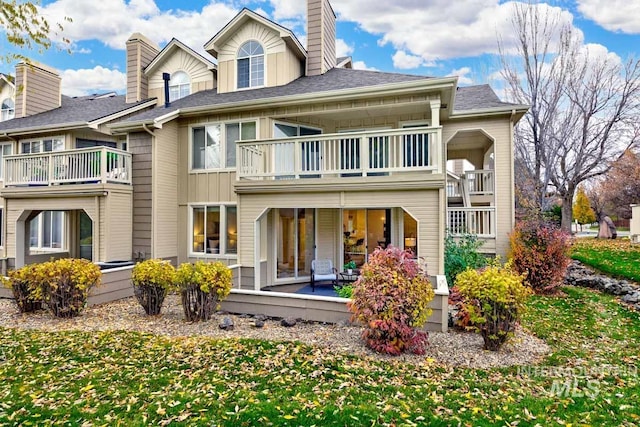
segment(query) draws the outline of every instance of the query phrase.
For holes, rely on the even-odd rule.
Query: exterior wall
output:
[[[218,93],[224,93],[236,90],[236,59],[237,53],[242,44],[250,40],[255,40],[261,43],[265,51],[265,86],[275,86],[289,83],[302,75],[302,69],[301,62],[290,50],[277,32],[255,21],[251,21],[231,36],[220,49],[218,56]]]
[[[131,133],[128,140],[129,145],[128,148],[132,155],[133,212],[133,227],[132,232],[133,240],[132,244],[134,254],[138,254],[133,258],[143,258],[150,257],[152,252],[152,197],[153,193],[152,188],[152,136],[145,132]]]
[[[105,226],[100,228],[101,232],[100,241],[103,245],[104,249],[104,256],[101,258],[105,261],[128,260],[132,258],[132,201],[133,197],[131,191],[116,191],[112,190],[101,207],[104,212],[104,216],[102,216]]]
[[[61,79],[57,73],[47,67],[37,64],[32,64],[28,65],[21,63],[16,66],[16,77],[15,84],[17,88],[22,88],[16,93],[15,112],[15,118],[24,117],[51,110],[61,106]]]
[[[495,182],[496,232],[495,250],[497,255],[506,256],[509,244],[508,234],[514,226],[514,197],[513,190],[514,186],[513,165],[513,130],[511,121],[507,116],[502,118],[448,121],[443,124],[443,141],[447,141],[454,136],[457,131],[481,129],[494,139],[494,152]]]
[[[308,41],[307,76],[322,74],[336,66],[336,36],[335,15],[328,0],[310,0],[307,2],[308,20],[308,29],[307,33]]]
[[[133,296],[133,288],[131,282],[131,275],[133,266],[129,266],[102,271],[101,285],[91,289],[88,298],[88,306],[105,303]]]
[[[416,190],[412,191],[370,191],[264,194],[244,194],[239,197],[239,240],[241,244],[239,248],[239,264],[248,267],[254,266],[254,226],[256,220],[266,208],[293,208],[297,207],[316,208],[347,208],[351,209],[366,208],[385,208],[400,207],[412,215],[418,222],[418,254],[426,259],[430,274],[444,274],[444,266],[441,254],[443,250],[444,208],[440,190]],[[334,238],[338,239],[342,229],[334,231]]]
[[[153,152],[154,171],[153,176],[153,194],[157,195],[153,200],[153,249],[152,256],[158,258],[169,258],[177,256],[178,222],[178,213],[177,209],[178,201],[178,124],[174,121],[164,125],[162,129],[156,130],[155,146]]]
[[[158,47],[152,42],[141,34],[135,32],[126,43],[126,65],[127,81],[126,102],[131,103],[143,100],[148,98],[148,81],[142,70],[155,58],[159,52]]]
[[[147,76],[149,91],[148,90],[149,97],[157,97],[159,105],[163,105],[165,101],[164,96],[164,81],[162,78],[163,71],[172,75],[176,72],[180,71],[184,72],[189,76],[191,84],[191,93],[212,89],[216,87],[213,71],[209,69],[201,60],[180,48],[176,48],[170,56],[161,64],[155,72]]]
[[[630,237],[632,242],[636,243],[640,243],[640,205],[631,205],[632,211],[632,217],[630,223]]]

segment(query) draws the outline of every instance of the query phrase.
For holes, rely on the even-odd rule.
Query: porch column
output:
[[[432,100],[430,101],[431,113],[431,126],[434,127],[439,127],[440,125],[440,113],[441,103],[440,99],[435,99],[437,100]]]

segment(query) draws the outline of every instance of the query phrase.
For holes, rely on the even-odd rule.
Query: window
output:
[[[234,168],[236,165],[236,149],[235,145],[237,140],[248,140],[255,139],[257,134],[255,121],[249,122],[236,122],[220,124],[214,124],[201,127],[196,127],[192,128],[192,170],[203,169],[203,170],[225,168]]]
[[[3,100],[1,105],[0,108],[0,121],[4,121],[6,120],[13,119],[15,115],[15,107],[14,102],[12,99],[8,98]]]
[[[169,83],[169,98],[170,102],[174,101],[187,96],[190,95],[190,91],[191,89],[189,77],[185,72],[179,71],[172,74]]]
[[[0,144],[0,180],[4,179],[3,171],[3,167],[4,161],[5,156],[10,155],[12,154],[13,148],[11,143],[7,143],[9,144]]]
[[[264,51],[262,46],[256,41],[248,41],[241,46],[238,52],[237,61],[237,88],[248,88],[264,86]]]
[[[301,166],[303,171],[318,171],[322,168],[321,164],[320,145],[319,141],[306,140],[301,143]],[[285,138],[290,137],[318,135],[322,133],[322,129],[313,128],[301,125],[281,123],[274,123],[274,138]],[[295,153],[294,146],[287,144],[282,144],[275,147],[275,170],[280,174],[294,171]],[[293,175],[280,175],[278,179],[288,179],[293,178]],[[317,174],[300,175],[305,178],[320,177]]]
[[[210,205],[208,206],[196,206],[192,207],[192,239],[191,246],[193,254],[206,255],[204,254],[219,255],[237,255],[237,207],[232,205]]]
[[[44,211],[30,221],[30,246],[32,250],[53,249],[64,249],[64,244],[63,238],[64,234],[64,229],[65,213],[60,211]]]
[[[36,153],[56,151],[60,151],[64,149],[64,140],[60,137],[55,137],[53,138],[46,138],[46,139],[21,142],[22,153],[26,154],[31,153]]]

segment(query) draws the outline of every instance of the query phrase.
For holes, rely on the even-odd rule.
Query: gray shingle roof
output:
[[[56,125],[62,127],[66,125],[91,122],[131,108],[146,102],[142,101],[137,103],[125,103],[125,95],[118,95],[103,97],[96,95],[77,97],[70,97],[62,95],[62,106],[51,110],[26,117],[0,122],[0,132],[10,130],[26,129],[35,127]]]
[[[179,109],[204,106],[219,106],[224,104],[305,94],[321,93],[335,90],[359,88],[387,84],[430,79],[431,77],[404,74],[348,69],[341,69],[335,68],[322,75],[301,77],[291,83],[281,86],[231,92],[220,94],[215,90],[202,91],[173,102],[169,108],[162,106],[134,115],[122,122],[134,122],[151,120]]]
[[[525,107],[520,105],[504,102],[503,103],[488,84],[474,86],[462,87],[457,88],[454,109],[454,111],[464,111],[484,109],[504,107]]]

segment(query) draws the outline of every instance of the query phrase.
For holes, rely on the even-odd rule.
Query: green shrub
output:
[[[351,298],[353,293],[353,283],[349,283],[342,286],[334,286],[334,289],[339,297],[346,298]]]
[[[35,299],[42,300],[49,311],[57,317],[69,318],[77,316],[86,305],[87,298],[91,288],[100,284],[101,272],[97,265],[85,259],[64,258],[36,265],[33,270],[34,284],[33,295]]]
[[[347,305],[353,314],[352,319],[361,322],[365,327],[362,336],[367,346],[378,352],[396,355],[406,351],[423,355],[427,341],[427,333],[416,329],[424,325],[432,312],[428,305],[435,295],[425,272],[412,257],[411,253],[392,246],[385,249],[378,248],[369,256],[369,260],[362,268],[360,276],[353,286],[352,300]]]
[[[524,276],[514,272],[509,264],[502,267],[496,259],[491,265],[480,270],[468,270],[459,274],[456,279],[455,285],[464,299],[465,309],[469,315],[469,319],[472,324],[471,328],[481,333],[484,341],[484,348],[488,350],[497,351],[513,332],[523,310],[525,301],[532,291],[523,284]]]
[[[562,284],[566,270],[570,262],[568,255],[570,247],[569,235],[548,222],[534,219],[519,222],[510,235],[510,257],[515,271],[521,274],[525,274],[525,281],[536,293],[552,293]]]
[[[132,270],[132,281],[135,296],[148,315],[159,315],[162,305],[167,293],[173,288],[175,277],[175,267],[168,261],[157,259],[150,259],[137,263]]]
[[[182,263],[177,270],[176,279],[176,286],[180,292],[185,317],[187,321],[202,321],[210,319],[212,314],[219,307],[219,302],[225,299],[230,292],[232,284],[232,274],[230,269],[226,265],[221,262],[208,263],[199,261],[193,264],[189,263]]]
[[[487,260],[485,256],[478,252],[483,243],[477,236],[467,234],[463,235],[455,240],[452,235],[447,234],[445,241],[445,273],[449,287],[453,287],[456,276],[460,273],[470,268],[475,269],[485,266],[487,264]]]
[[[42,300],[34,296],[35,289],[39,286],[38,277],[36,273],[37,264],[31,264],[15,270],[8,271],[8,277],[2,277],[2,281],[4,286],[11,289],[20,312],[25,313],[36,311],[42,309]]]

